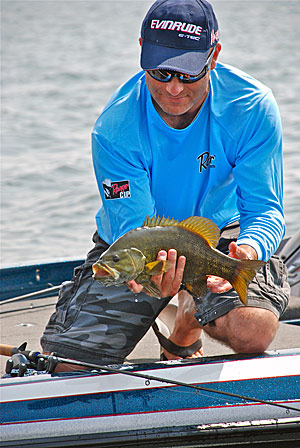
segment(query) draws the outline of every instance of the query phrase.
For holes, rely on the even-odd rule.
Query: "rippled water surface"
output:
[[[83,257],[91,247],[91,236],[95,228],[94,216],[99,206],[99,198],[91,162],[90,133],[95,121],[113,91],[139,69],[139,52],[138,39],[141,22],[152,1],[23,1],[5,0],[1,2],[2,40],[2,132],[1,151],[2,155],[1,254],[2,264],[6,265],[58,258]],[[212,1],[218,17],[223,47],[221,60],[245,70],[272,88],[281,110],[284,133],[284,149],[285,209],[288,235],[299,229],[300,212],[299,175],[300,99],[299,59],[297,53],[296,36],[299,23],[300,1],[270,1],[220,0]]]

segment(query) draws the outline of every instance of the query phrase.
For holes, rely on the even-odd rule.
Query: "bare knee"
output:
[[[235,308],[225,315],[215,320],[215,326],[211,327],[206,326],[205,331],[212,337],[224,343],[232,348],[237,353],[253,353],[264,352],[268,347],[274,338],[278,327],[278,318],[270,311],[265,309],[249,307]]]

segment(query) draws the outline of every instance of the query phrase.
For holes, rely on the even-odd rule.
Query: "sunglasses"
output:
[[[154,79],[161,82],[170,82],[175,76],[181,83],[193,83],[200,80],[206,75],[209,70],[214,52],[214,49],[209,56],[204,67],[200,73],[196,75],[191,75],[185,74],[170,70],[158,69],[151,70],[147,70],[147,73]]]

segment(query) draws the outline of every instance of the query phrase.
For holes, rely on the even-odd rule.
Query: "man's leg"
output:
[[[210,337],[221,342],[229,347],[234,351],[238,353],[256,353],[265,351],[275,337],[278,326],[278,316],[276,312],[260,307],[249,306],[245,307],[236,300],[234,308],[217,318],[210,321],[202,327],[194,316],[199,316],[196,310],[194,301],[189,293],[185,291],[180,291],[178,298],[178,308],[175,322],[174,329],[169,338],[173,342],[178,345],[185,346],[191,344],[201,337],[202,328]],[[178,359],[179,357],[164,350],[165,355],[169,359]],[[203,350],[201,349],[191,357],[197,357],[203,354]],[[222,297],[220,294],[219,299],[219,306],[222,301]],[[214,312],[212,307],[210,315],[213,316]]]
[[[178,345],[188,345],[198,339],[201,333],[201,328],[213,338],[224,343],[239,353],[261,352],[266,350],[276,334],[279,318],[283,313],[288,303],[289,293],[289,288],[286,269],[282,261],[277,257],[272,257],[264,268],[259,270],[248,288],[248,306],[244,307],[236,292],[232,289],[226,293],[218,294],[208,292],[205,297],[195,300],[196,306],[190,294],[185,291],[181,291],[178,296],[178,309],[174,329],[169,339]],[[169,360],[179,358],[164,351]]]
[[[207,325],[203,328],[207,334],[213,338],[223,343],[231,348],[238,353],[256,353],[265,351],[268,347],[274,338],[278,327],[278,317],[272,312],[266,309],[245,307],[243,308],[236,308],[230,311],[226,314],[216,319],[213,325]]]
[[[196,311],[195,316],[199,323],[204,329],[207,334],[231,347],[235,352],[242,353],[261,352],[266,350],[275,336],[277,330],[279,317],[282,315],[288,303],[290,289],[287,278],[287,271],[282,261],[277,257],[271,257],[267,264],[257,272],[253,280],[249,285],[248,290],[247,307],[243,306],[235,290],[231,289],[227,293],[217,294],[209,292],[205,297],[196,300]]]
[[[196,310],[194,301],[191,295],[187,291],[183,290],[178,293],[178,306],[173,330],[168,339],[172,342],[179,346],[189,346],[201,338],[202,329],[194,316]],[[167,359],[180,359],[180,357],[173,353],[168,352],[164,347],[163,352]],[[202,346],[191,355],[192,358],[203,356]]]
[[[278,317],[272,312],[262,308],[241,307],[233,309],[224,315],[214,320],[212,324],[205,325],[204,330],[210,337],[219,341],[226,345],[238,353],[256,353],[265,351],[268,347],[274,338],[278,327]],[[194,316],[196,312],[196,308],[193,300],[190,294],[183,290],[178,299],[178,308],[175,322],[174,329],[169,338],[173,342],[178,345],[187,346],[199,339],[203,330]],[[178,359],[180,358],[164,349],[164,353],[168,359]],[[195,358],[203,355],[203,349],[201,348],[190,357]]]

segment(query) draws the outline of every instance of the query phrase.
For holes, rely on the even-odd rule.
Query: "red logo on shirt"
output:
[[[129,181],[127,180],[125,181],[107,181],[102,183],[105,197],[106,200],[113,199],[118,199],[129,198],[130,196],[130,188]]]

